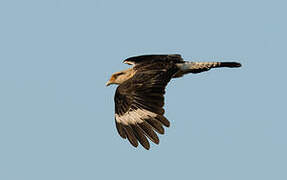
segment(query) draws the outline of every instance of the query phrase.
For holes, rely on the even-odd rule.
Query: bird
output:
[[[128,140],[133,147],[138,147],[139,143],[146,149],[150,150],[150,141],[156,144],[159,144],[159,139],[157,134],[164,134],[165,130],[164,127],[170,127],[170,122],[164,115],[164,100],[165,88],[172,78],[179,78],[187,74],[191,73],[195,74],[207,71],[213,68],[222,68],[220,67],[236,68],[241,67],[241,64],[237,62],[201,62],[185,61],[180,54],[150,54],[145,55],[135,56],[125,59],[123,63],[133,66],[125,70],[114,73],[110,78],[106,84],[106,86],[113,84],[118,85],[114,96],[115,110],[115,123],[118,134],[123,138]]]

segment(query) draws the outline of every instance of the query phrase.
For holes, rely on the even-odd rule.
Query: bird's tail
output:
[[[184,74],[191,73],[199,73],[201,72],[210,70],[212,68],[218,68],[222,67],[235,68],[241,67],[241,64],[237,62],[183,62],[185,63],[180,63],[176,64],[179,69],[179,72],[174,75],[174,77],[180,77],[184,75]]]
[[[187,65],[189,69],[208,69],[212,68],[225,67],[234,68],[241,67],[241,64],[237,62],[184,62],[186,63],[183,63]]]

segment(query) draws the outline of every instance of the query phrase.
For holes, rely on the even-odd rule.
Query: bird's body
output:
[[[164,130],[163,126],[169,127],[170,123],[164,116],[164,101],[165,87],[172,78],[177,78],[189,73],[198,73],[209,70],[209,69],[219,67],[241,67],[240,63],[234,62],[188,62],[183,60],[180,55],[176,54],[171,55],[147,55],[132,57],[123,61],[127,64],[134,66],[126,70],[114,73],[106,85],[115,84],[119,84],[115,94],[115,115],[116,125],[118,132],[122,138],[128,138],[129,142],[134,146],[137,147],[139,142],[148,150],[150,147],[147,137],[152,141],[157,144],[159,143],[159,139],[156,133],[164,134]]]

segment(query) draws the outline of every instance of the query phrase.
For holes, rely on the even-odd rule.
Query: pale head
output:
[[[114,73],[106,84],[106,86],[108,86],[112,84],[120,84],[124,82],[130,78],[134,75],[134,70],[133,72],[132,68],[125,70]]]

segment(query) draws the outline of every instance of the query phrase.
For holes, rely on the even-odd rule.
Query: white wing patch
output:
[[[144,109],[137,109],[135,110],[129,111],[122,115],[115,114],[116,120],[119,123],[121,123],[125,125],[133,124],[142,123],[144,119],[147,119],[151,117],[155,118],[158,115],[154,113]]]

